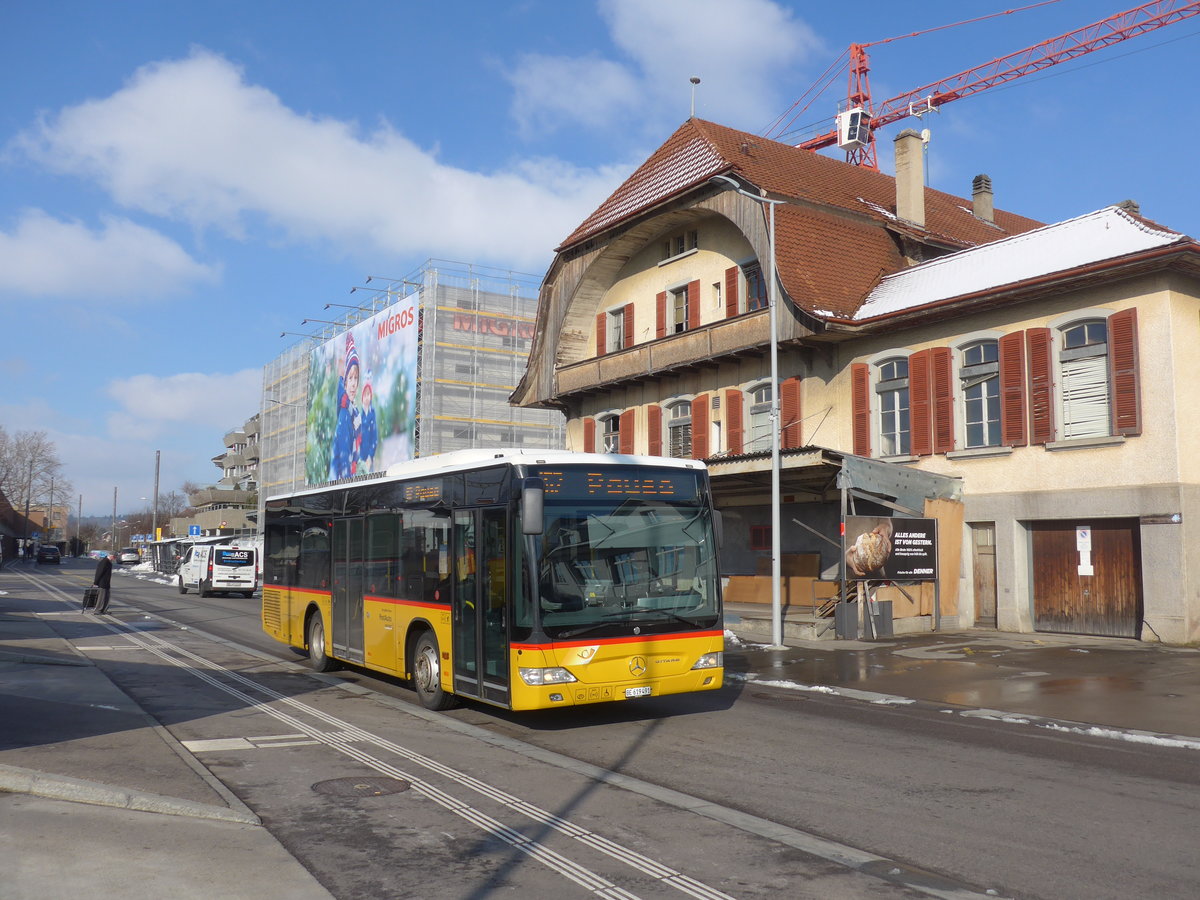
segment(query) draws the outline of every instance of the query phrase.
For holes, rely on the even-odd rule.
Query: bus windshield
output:
[[[583,498],[557,497],[547,490],[539,572],[539,613],[543,631],[553,639],[675,633],[717,627],[720,616],[716,555],[710,511],[701,493],[694,488],[687,497],[658,497],[617,492]]]

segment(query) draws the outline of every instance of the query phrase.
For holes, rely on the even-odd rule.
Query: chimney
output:
[[[972,192],[973,214],[978,218],[987,222],[994,222],[994,196],[990,176],[981,173],[972,180]]]
[[[896,177],[896,213],[898,217],[922,227],[925,225],[925,214],[923,172],[923,143],[920,135],[912,129],[904,129],[894,140]]]

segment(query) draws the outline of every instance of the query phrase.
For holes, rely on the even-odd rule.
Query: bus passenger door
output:
[[[352,662],[363,662],[363,556],[364,552],[363,521],[360,517],[334,520],[332,556],[333,583],[331,601],[330,644],[336,657]]]
[[[506,705],[509,698],[508,669],[508,618],[509,576],[506,549],[506,509],[496,508],[480,510],[461,510],[454,513],[454,534],[453,647],[455,692]]]

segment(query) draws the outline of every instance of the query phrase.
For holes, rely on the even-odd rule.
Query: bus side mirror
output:
[[[714,538],[718,549],[723,546],[724,531],[723,526],[723,516],[721,511],[713,509],[713,522]]]
[[[544,503],[544,483],[541,478],[533,477],[524,478],[522,486],[521,503],[522,533],[526,535],[539,535],[543,533],[544,527],[543,521]]]

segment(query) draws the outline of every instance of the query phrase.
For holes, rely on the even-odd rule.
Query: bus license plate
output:
[[[641,687],[629,688],[625,690],[625,698],[631,698],[642,697],[651,695],[651,686],[643,686]]]

